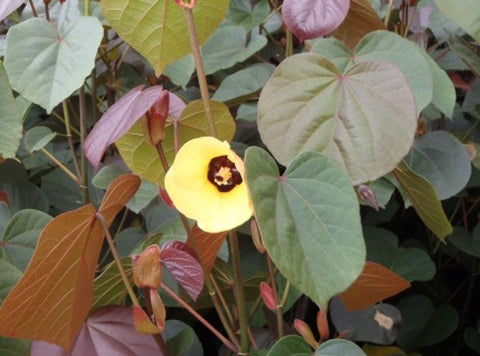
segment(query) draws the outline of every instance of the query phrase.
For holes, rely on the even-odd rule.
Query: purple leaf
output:
[[[133,356],[140,355],[162,355],[157,344],[151,335],[142,335],[135,330],[133,323],[133,312],[131,308],[120,306],[109,306],[97,309],[84,325],[78,335],[72,351],[67,352],[59,346],[42,341],[33,341],[31,349],[30,356],[69,356],[86,355],[90,356],[123,355]]]
[[[0,1],[0,21],[1,21],[11,13],[14,11],[24,3],[24,0],[9,0],[5,1]]]
[[[285,24],[290,31],[301,41],[327,35],[335,30],[342,23],[346,16],[350,6],[350,0],[285,0],[282,6],[282,13]]]
[[[163,90],[161,86],[156,86],[148,88],[142,91],[143,86],[137,86],[125,95],[107,110],[92,130],[86,139],[83,146],[84,152],[91,163],[96,170],[107,147],[127,132],[137,120],[141,118],[157,99]]]
[[[194,253],[189,246],[182,242],[178,241],[171,241],[162,246],[160,255],[162,264],[174,277],[177,281],[185,290],[193,300],[196,300],[204,285],[204,278],[203,271]]]

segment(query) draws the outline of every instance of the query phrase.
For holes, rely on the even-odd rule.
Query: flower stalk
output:
[[[228,240],[230,248],[234,275],[234,290],[235,298],[238,310],[240,337],[240,352],[243,354],[248,354],[249,350],[248,318],[247,314],[241,269],[240,254],[237,235],[235,230],[232,230],[228,236]]]
[[[184,9],[185,17],[188,28],[191,47],[195,63],[200,90],[202,99],[209,128],[209,134],[214,137],[217,136],[214,118],[211,109],[209,96],[209,92],[200,49],[193,13],[191,8],[185,7]]]
[[[237,353],[237,348],[216,329],[205,319],[199,314],[189,305],[172,290],[164,283],[161,283],[161,288],[189,312],[206,327],[230,350],[235,353]]]

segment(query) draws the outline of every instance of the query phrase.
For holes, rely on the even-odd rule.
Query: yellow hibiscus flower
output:
[[[197,221],[199,227],[204,231],[214,233],[229,230],[247,221],[252,216],[252,207],[245,181],[244,163],[230,148],[229,144],[212,137],[200,137],[189,141],[183,145],[177,154],[173,164],[168,171],[165,177],[165,187],[176,208],[186,216]]]

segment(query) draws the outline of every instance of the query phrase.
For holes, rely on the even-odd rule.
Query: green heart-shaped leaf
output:
[[[280,271],[289,281],[321,307],[325,307],[331,297],[347,288],[362,271],[365,261],[365,247],[361,229],[358,200],[348,177],[345,172],[323,155],[311,151],[300,154],[288,167],[284,174],[280,177],[276,163],[268,153],[260,148],[253,147],[247,149],[245,159],[247,182],[252,199],[257,220],[268,252]]]
[[[101,5],[104,16],[115,31],[132,47],[145,57],[152,65],[157,75],[162,73],[166,65],[182,57],[191,52],[187,23],[184,18],[184,11],[173,0],[148,0],[144,1],[132,0],[102,0]],[[211,35],[225,16],[228,9],[228,1],[220,0],[211,0],[207,1],[198,1],[193,10],[198,40],[202,44]]]
[[[417,124],[415,100],[404,74],[396,67],[385,62],[371,61],[363,61],[342,72],[331,62],[316,53],[304,53],[287,58],[279,65],[262,91],[258,106],[258,127],[263,141],[271,151],[279,162],[286,165],[299,153],[308,150],[315,150],[323,153],[336,161],[347,170],[354,184],[373,180],[391,171],[408,152],[412,144]]]
[[[103,28],[96,17],[77,17],[66,26],[59,29],[49,22],[42,18],[32,18],[11,27],[6,37],[5,67],[13,89],[17,90],[22,96],[36,103],[51,112],[54,107],[80,87],[95,65],[95,56],[103,34]]]

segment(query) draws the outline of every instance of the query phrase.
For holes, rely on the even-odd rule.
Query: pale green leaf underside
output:
[[[32,18],[11,27],[6,36],[7,45],[5,56],[5,67],[13,88],[26,98],[41,106],[49,112],[58,104],[69,96],[82,85],[85,79],[90,73],[94,66],[96,53],[103,34],[103,29],[97,18],[91,17],[78,17],[62,30],[57,29],[54,25],[41,18]]]
[[[424,135],[417,140],[408,156],[406,157],[406,161],[411,168],[418,174],[425,178],[433,185],[440,200],[448,199],[462,190],[467,184],[471,174],[471,165],[469,156],[465,147],[457,138],[448,132],[444,131],[433,131]]]
[[[158,75],[162,73],[166,65],[182,57],[191,52],[188,30],[183,10],[172,0],[101,0],[103,14],[115,31],[131,46],[148,60]],[[193,9],[198,39],[201,45],[212,34],[226,14],[228,7],[228,1],[220,0],[211,0],[207,1],[198,1]]]
[[[213,96],[212,99],[218,101],[225,102],[257,92],[263,87],[273,72],[275,68],[273,65],[267,64],[256,64],[236,72],[226,77],[222,82]]]
[[[321,55],[334,62],[337,67],[341,71],[357,63],[367,60],[379,60],[391,63],[398,67],[405,74],[414,94],[418,113],[431,102],[433,97],[433,80],[431,71],[423,50],[414,43],[391,32],[385,31],[375,31],[365,36],[358,44],[353,53],[340,41],[329,38],[312,41],[312,51]]]
[[[440,10],[445,16],[459,25],[468,33],[480,44],[480,0],[457,0],[453,1],[449,0],[435,0],[435,3]]]
[[[16,152],[20,144],[22,133],[22,113],[17,108],[13,94],[2,62],[0,62],[0,123],[2,128],[0,131],[0,155],[4,158],[11,158],[15,157]]]
[[[38,237],[41,231],[52,218],[47,214],[41,211],[32,209],[26,209],[18,212],[14,215],[5,228],[2,238],[3,242],[2,249],[2,258],[11,263],[21,270],[25,270],[32,256],[37,243]]]
[[[258,106],[258,127],[262,140],[281,164],[287,165],[296,154],[308,150],[320,151],[333,159],[346,169],[354,184],[374,180],[391,171],[408,152],[412,145],[416,126],[416,108],[412,92],[402,72],[394,66],[385,62],[373,61],[363,61],[340,73],[332,62],[315,53],[305,53],[287,58],[279,65],[262,91]]]
[[[295,286],[321,307],[325,307],[331,297],[344,290],[355,280],[362,270],[365,262],[365,248],[360,221],[358,201],[348,178],[340,168],[323,155],[311,151],[300,154],[288,167],[283,176],[279,177],[277,165],[271,156],[265,151],[259,148],[248,148],[245,159],[247,182],[252,199],[257,220],[268,252],[282,274]]]
[[[206,74],[212,74],[219,70],[229,68],[237,63],[242,62],[263,48],[267,43],[266,37],[253,34],[249,37],[246,30],[240,26],[224,26],[218,28],[206,42],[202,49],[202,55]]]
[[[366,356],[365,352],[357,345],[351,341],[338,338],[339,339],[335,339],[329,340],[321,344],[321,345],[315,352],[314,356],[346,356],[344,355],[353,356]]]
[[[446,216],[440,201],[432,185],[425,179],[411,170],[403,160],[393,172],[403,191],[410,201],[421,219],[427,226],[439,239],[443,241],[447,235],[451,234],[453,230],[451,224]]]

